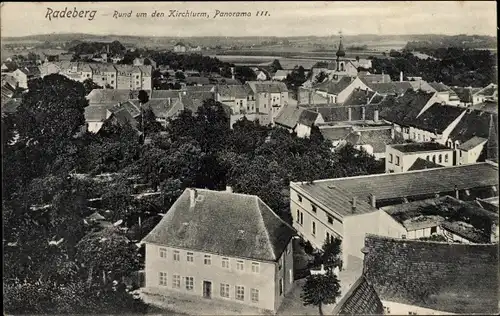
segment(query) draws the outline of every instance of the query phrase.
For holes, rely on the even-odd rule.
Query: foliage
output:
[[[102,52],[106,52],[109,46],[109,52],[112,54],[120,54],[125,51],[125,47],[118,41],[113,41],[112,43],[98,42],[79,42],[74,46],[70,47],[68,50],[78,55],[85,54],[93,54]]]
[[[98,85],[90,78],[89,78],[85,80],[84,79],[83,83],[85,90],[86,95],[88,95],[92,90],[96,89],[100,89],[104,88]]]
[[[341,239],[337,238],[330,239],[326,238],[324,243],[322,247],[322,251],[321,261],[327,269],[342,265],[342,261],[340,256],[341,254]]]
[[[239,80],[240,82],[244,83],[248,81],[254,81],[257,79],[257,75],[255,73],[250,67],[244,66],[235,66],[234,71],[235,79]]]
[[[273,74],[274,73],[279,70],[282,70],[283,69],[279,61],[280,60],[274,59],[271,65],[270,66],[270,70]]]
[[[322,71],[315,77],[315,81],[318,83],[319,83],[323,82],[327,77],[328,79],[328,77],[324,71]]]
[[[328,304],[333,304],[340,295],[340,283],[337,277],[333,273],[333,272],[329,270],[323,275],[319,274],[313,275],[308,276],[304,285],[303,286],[303,290],[301,294],[301,298],[303,301],[304,306],[311,305],[318,306],[320,315],[324,315],[323,314],[322,306]]]
[[[390,75],[393,80],[398,80],[401,71],[407,76],[418,76],[429,82],[435,81],[443,83],[450,86],[464,86],[483,87],[491,83],[496,83],[498,79],[494,66],[496,65],[496,55],[487,50],[471,50],[452,47],[446,48],[422,48],[418,51],[428,54],[434,58],[422,59],[415,56],[409,51],[403,51],[403,53],[393,52],[389,53],[393,58],[388,59],[384,58],[381,59],[376,57],[372,59],[372,72],[379,73],[383,72]]]

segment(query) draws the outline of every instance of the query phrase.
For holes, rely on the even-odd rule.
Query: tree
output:
[[[86,95],[88,95],[92,90],[97,89],[102,89],[103,87],[98,85],[90,78],[83,80],[83,83],[85,90]]]
[[[326,72],[322,71],[315,77],[315,81],[318,83],[321,83],[322,82],[327,78],[329,77],[324,73]]]
[[[328,304],[334,304],[341,293],[340,290],[340,283],[336,275],[332,271],[328,270],[324,275],[319,274],[313,275],[308,276],[302,290],[301,297],[303,301],[304,306],[311,305],[318,306],[320,315],[324,315],[323,313],[322,306]]]
[[[186,77],[183,72],[179,71],[175,73],[175,78],[178,80],[183,81],[187,78]]]
[[[323,265],[328,269],[338,266],[341,268],[342,264],[341,256],[341,239],[337,238],[326,238],[322,248],[323,253],[321,259]]]
[[[132,243],[116,228],[110,228],[99,232],[94,232],[87,235],[77,244],[77,259],[79,263],[83,264],[84,268],[87,273],[87,281],[90,285],[100,279],[106,284],[109,280],[118,280],[122,277],[127,276],[131,273],[139,268],[138,249],[136,245]],[[109,276],[109,272],[112,272],[113,276]]]
[[[282,70],[283,69],[279,61],[280,60],[274,59],[271,65],[270,66],[270,70],[273,74],[274,73],[279,70]]]

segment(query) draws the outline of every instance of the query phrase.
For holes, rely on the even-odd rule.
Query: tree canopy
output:
[[[320,316],[325,314],[323,314],[322,306],[328,304],[334,304],[341,293],[340,290],[340,283],[336,275],[332,271],[328,270],[324,275],[320,274],[312,275],[308,276],[304,285],[303,286],[303,290],[301,294],[301,298],[305,306],[310,305],[318,306]]]

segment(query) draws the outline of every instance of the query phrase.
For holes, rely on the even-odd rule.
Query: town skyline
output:
[[[229,2],[222,4],[216,2],[202,3],[189,2],[155,3],[75,3],[63,4],[47,2],[33,3],[7,3],[2,5],[2,37],[18,37],[54,34],[83,34],[107,36],[204,37],[252,37],[265,35],[271,37],[291,37],[314,36],[321,37],[337,35],[340,29],[345,36],[366,35],[400,36],[433,34],[448,35],[457,35],[462,34],[496,36],[496,3],[491,1],[433,2],[386,2],[383,6],[375,2],[318,2],[271,2],[253,3]],[[47,19],[46,14],[49,7],[53,11],[66,9],[71,10],[96,10],[95,18],[71,18]],[[207,18],[167,18],[170,10],[197,12],[207,12]],[[148,18],[113,18],[114,11],[123,12],[144,12],[148,14]],[[251,17],[212,17],[217,10],[224,12],[251,12]],[[153,18],[149,15],[155,11],[164,12],[165,16],[160,18]],[[256,10],[269,12],[269,17],[256,17]],[[439,33],[434,30],[444,30]]]

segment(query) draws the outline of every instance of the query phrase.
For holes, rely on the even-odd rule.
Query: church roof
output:
[[[342,38],[340,38],[339,46],[337,51],[336,54],[337,57],[345,57],[345,53],[342,42]]]

